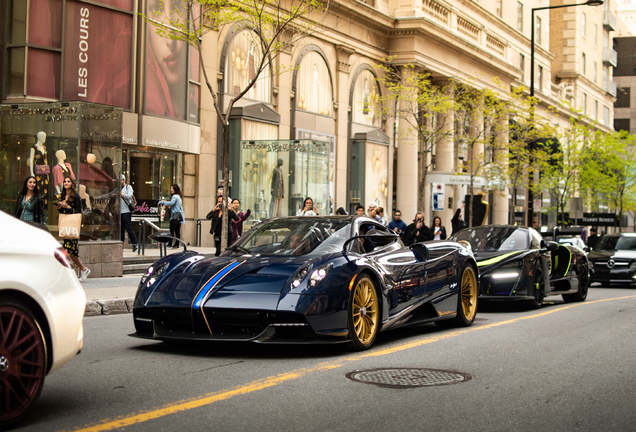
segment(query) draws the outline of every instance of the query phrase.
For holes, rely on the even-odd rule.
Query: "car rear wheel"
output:
[[[43,386],[46,373],[47,362],[46,345],[42,331],[32,311],[21,302],[10,298],[0,297],[0,426],[6,427],[19,421],[31,408],[39,396]]]
[[[350,294],[350,298],[348,310],[348,326],[349,334],[351,339],[350,344],[351,348],[359,351],[369,349],[373,344],[379,330],[380,320],[380,311],[377,293],[373,281],[366,275],[359,275]]]
[[[458,298],[457,313],[454,319],[439,321],[435,323],[440,327],[444,328],[449,327],[466,327],[472,325],[476,316],[477,309],[478,291],[477,278],[475,270],[470,264],[466,263],[462,272],[460,290],[458,294]]]
[[[577,292],[573,294],[566,294],[562,295],[563,300],[567,303],[574,302],[582,302],[586,300],[588,292],[589,284],[589,272],[587,266],[583,266],[583,268],[579,277],[579,287]]]
[[[535,281],[533,293],[533,298],[530,302],[531,309],[537,309],[543,306],[544,297],[545,293],[545,286],[542,268],[538,267],[534,270],[535,277]]]

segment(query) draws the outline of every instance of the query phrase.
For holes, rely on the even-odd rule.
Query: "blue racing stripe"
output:
[[[234,262],[225,267],[212,277],[204,286],[199,292],[196,297],[193,304],[193,310],[200,310],[202,302],[203,302],[207,295],[222,278],[228,273],[236,267],[242,263],[239,262]]]

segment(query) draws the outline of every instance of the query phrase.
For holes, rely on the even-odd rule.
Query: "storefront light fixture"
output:
[[[96,159],[96,158],[95,154],[91,153],[89,153],[86,155],[86,159],[87,163],[91,165],[95,163]]]

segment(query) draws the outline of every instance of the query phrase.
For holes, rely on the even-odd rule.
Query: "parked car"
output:
[[[538,232],[531,228],[506,225],[490,225],[463,229],[449,239],[469,242],[478,265],[481,279],[480,299],[499,300],[528,300],[534,308],[542,306],[545,297],[550,296],[561,295],[566,302],[586,301],[589,282],[588,261],[583,251],[578,248],[544,240]]]
[[[0,240],[0,430],[10,426],[22,419],[34,405],[43,387],[45,376],[55,371],[79,353],[83,345],[83,330],[82,321],[87,300],[66,252],[48,231],[28,224],[0,211],[0,225],[2,229]]]
[[[569,227],[557,227],[549,231],[540,232],[544,239],[556,241],[561,244],[576,246],[585,252],[589,252],[589,248],[583,240],[582,233],[586,231],[586,228],[582,226],[573,226]]]
[[[471,326],[476,315],[479,276],[476,263],[470,251],[460,244],[445,241],[420,243],[405,248],[397,235],[372,218],[355,216],[272,218],[254,227],[228,248],[220,257],[209,258],[192,251],[169,255],[153,264],[142,278],[134,301],[133,318],[136,332],[130,336],[167,341],[249,341],[261,343],[348,343],[355,351],[372,347],[378,332],[406,325],[435,322],[441,325]]]
[[[591,282],[597,282],[608,285],[615,285],[632,286],[636,284],[636,233],[614,233],[612,234],[607,234],[600,238],[593,249],[588,256],[591,267]]]

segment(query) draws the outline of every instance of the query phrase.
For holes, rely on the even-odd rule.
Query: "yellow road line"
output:
[[[603,302],[635,298],[636,294],[622,297],[604,299],[581,303],[576,303],[545,311],[531,315],[515,318],[505,321],[443,333],[421,339],[342,358],[336,361],[331,361],[320,363],[310,368],[303,368],[258,380],[247,384],[207,394],[192,399],[178,401],[149,411],[134,413],[115,419],[104,420],[98,424],[81,429],[76,429],[76,432],[98,432],[112,430],[140,423],[211,404],[274,386],[312,374],[336,369],[353,362],[368,358],[388,355],[451,338],[471,332],[490,329],[496,327],[516,323],[524,320],[537,318],[572,308]]]

